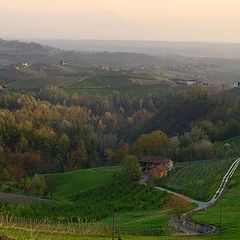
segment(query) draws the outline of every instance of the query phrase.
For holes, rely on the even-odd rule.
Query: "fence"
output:
[[[45,220],[33,219],[21,218],[10,216],[0,216],[0,228],[17,230],[38,233],[56,234],[72,236],[112,236],[112,226],[105,226],[99,223],[91,222],[74,222],[54,221],[46,219]],[[116,234],[126,235],[127,234],[131,235],[152,236],[161,236],[165,235],[162,228],[142,228],[118,227],[116,226],[115,230]]]
[[[223,158],[219,158],[207,160],[196,161],[184,162],[175,162],[174,164],[177,166],[188,165],[193,164],[191,165],[198,164],[202,164],[211,163],[225,161],[230,161],[234,160],[240,156],[238,155],[234,156],[236,157]]]
[[[180,224],[180,226],[185,228],[186,229],[198,233],[195,235],[204,235],[214,233],[216,230],[216,228],[212,226],[198,223],[192,220],[193,219],[186,218],[182,218]]]

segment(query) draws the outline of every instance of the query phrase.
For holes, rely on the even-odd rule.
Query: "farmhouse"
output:
[[[190,79],[192,80],[187,80],[186,83],[186,85],[191,86],[198,85],[198,80],[194,79]]]
[[[240,82],[238,81],[234,81],[233,86],[233,88],[240,88]]]
[[[199,78],[191,79],[175,78],[170,79],[173,81],[174,81],[177,86],[194,86],[203,85],[207,85],[207,83],[206,82],[202,82]]]
[[[139,161],[140,163],[141,168],[143,173],[148,173],[152,176],[158,177],[163,178],[161,177],[167,176],[168,172],[172,170],[173,168],[173,161],[169,159],[159,156],[158,157],[152,156],[142,156]]]
[[[61,59],[59,63],[59,64],[63,66],[67,65],[67,61],[65,59]]]
[[[20,65],[26,68],[28,68],[30,66],[28,62],[23,62],[21,63],[20,64]]]

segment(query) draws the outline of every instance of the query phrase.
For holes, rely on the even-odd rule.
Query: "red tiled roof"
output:
[[[163,165],[158,165],[160,166],[156,166],[156,169],[162,171],[167,171],[170,169],[168,167]]]

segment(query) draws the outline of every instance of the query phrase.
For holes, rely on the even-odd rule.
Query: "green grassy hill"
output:
[[[104,186],[104,185],[112,183],[114,181],[114,177],[120,174],[122,168],[118,167],[112,167],[108,168],[99,168],[87,169],[75,171],[64,173],[45,175],[47,183],[52,181],[56,187],[54,193],[54,197],[57,198],[65,199],[83,192],[85,192],[99,188]]]
[[[81,170],[67,173],[46,175],[45,177],[48,185],[54,183],[56,187],[54,193],[54,198],[59,200],[40,205],[16,206],[0,204],[0,210],[10,215],[32,219],[51,219],[55,221],[63,220],[64,221],[73,221],[75,222],[79,220],[84,222],[95,223],[108,228],[111,224],[112,213],[115,212],[116,226],[123,228],[129,227],[134,228],[134,231],[142,231],[142,228],[158,228],[159,234],[164,234],[163,228],[168,222],[168,218],[166,214],[166,204],[170,194],[156,190],[153,185],[146,186],[130,183],[125,180],[120,167],[111,167],[109,168],[101,168]]]
[[[128,205],[128,210],[125,208],[121,211],[116,213],[116,231],[118,236],[119,231],[118,227],[127,227],[129,226],[138,228],[162,226],[166,226],[167,222],[163,205],[158,199],[165,199],[161,192],[156,191],[150,187],[130,185],[120,185],[117,187],[118,182],[90,191],[81,193],[76,196],[77,205],[71,205],[70,208],[64,208],[64,205],[60,205],[54,209],[57,213],[61,211],[67,215],[73,210],[77,216],[79,210],[78,205],[82,205],[82,201],[84,202],[83,207],[87,208],[98,205],[99,201],[105,199],[102,206],[107,205],[108,208],[107,202],[111,203],[113,202],[118,203],[123,202],[118,207],[125,205],[125,207]],[[218,204],[206,211],[197,214],[194,219],[202,223],[211,224],[219,227],[219,216],[220,202],[222,207],[222,239],[232,240],[233,239],[237,239],[240,235],[239,225],[240,213],[240,205],[239,201],[240,195],[239,189],[240,185],[240,169],[238,169],[235,175],[229,184],[225,194]],[[0,234],[14,237],[18,240],[29,239],[33,238],[37,240],[43,239],[47,240],[52,239],[69,239],[90,240],[111,239],[111,237],[100,237],[80,236],[76,237],[53,233],[51,228],[46,228],[45,232],[41,233],[33,229],[33,230],[26,231],[17,229],[15,225],[13,225],[13,229],[9,229],[0,224]],[[155,237],[127,236],[124,235],[122,239],[135,240],[175,240],[186,239],[186,237],[176,237],[172,236],[168,237],[164,236]],[[215,240],[220,239],[218,231],[216,234],[208,236],[192,237],[193,240]],[[108,225],[112,224],[112,219],[111,215],[102,219],[101,223]],[[38,206],[38,210],[42,215],[46,214],[46,208],[45,210]],[[33,207],[27,211],[35,213]],[[95,169],[88,175],[92,178],[91,173],[95,173]],[[69,178],[65,178],[62,182],[67,182]],[[86,200],[91,203],[88,206]],[[77,175],[81,175],[79,170]],[[99,171],[103,171],[103,169],[99,169]],[[211,174],[209,170],[207,174]],[[132,209],[134,205],[136,209]],[[54,215],[54,211],[50,212]],[[212,169],[211,173],[215,172]],[[157,208],[156,203],[159,204]],[[18,207],[18,213],[20,210]]]
[[[222,199],[212,208],[206,211],[200,213],[195,216],[194,219],[202,223],[211,224],[215,226],[220,226],[220,204],[222,211],[222,239],[227,239],[231,240],[240,238],[240,200],[239,202],[240,196],[240,169],[239,167],[233,178],[228,185],[228,189],[225,193]],[[219,239],[219,235],[215,237],[207,239]]]
[[[222,179],[225,174],[233,161],[229,160],[217,160],[215,161],[208,161],[192,163],[183,163],[175,166],[174,170],[164,179],[160,182],[160,186],[167,188],[172,190],[186,195],[195,199],[204,201],[208,200],[212,197],[219,186]]]
[[[240,149],[240,136],[236,136],[238,137],[234,137],[226,140],[223,142],[226,143],[230,144],[233,150],[235,150],[239,151]]]
[[[148,95],[159,96],[164,96],[171,93],[176,93],[177,89],[173,89],[173,88],[166,85],[164,86],[132,86],[122,88],[116,87],[112,88],[90,89],[86,89],[70,88],[66,91],[70,94],[78,94],[82,96],[91,96],[108,97],[112,95],[118,91],[119,95],[125,98],[130,96],[135,97],[147,97]]]

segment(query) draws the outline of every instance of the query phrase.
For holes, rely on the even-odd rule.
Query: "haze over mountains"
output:
[[[89,51],[99,51],[122,52],[129,52],[144,53],[152,55],[178,55],[192,57],[200,57],[223,58],[233,58],[240,59],[240,44],[222,43],[214,43],[192,42],[178,42],[156,41],[127,41],[95,40],[35,40],[36,42],[58,48],[66,50]]]

